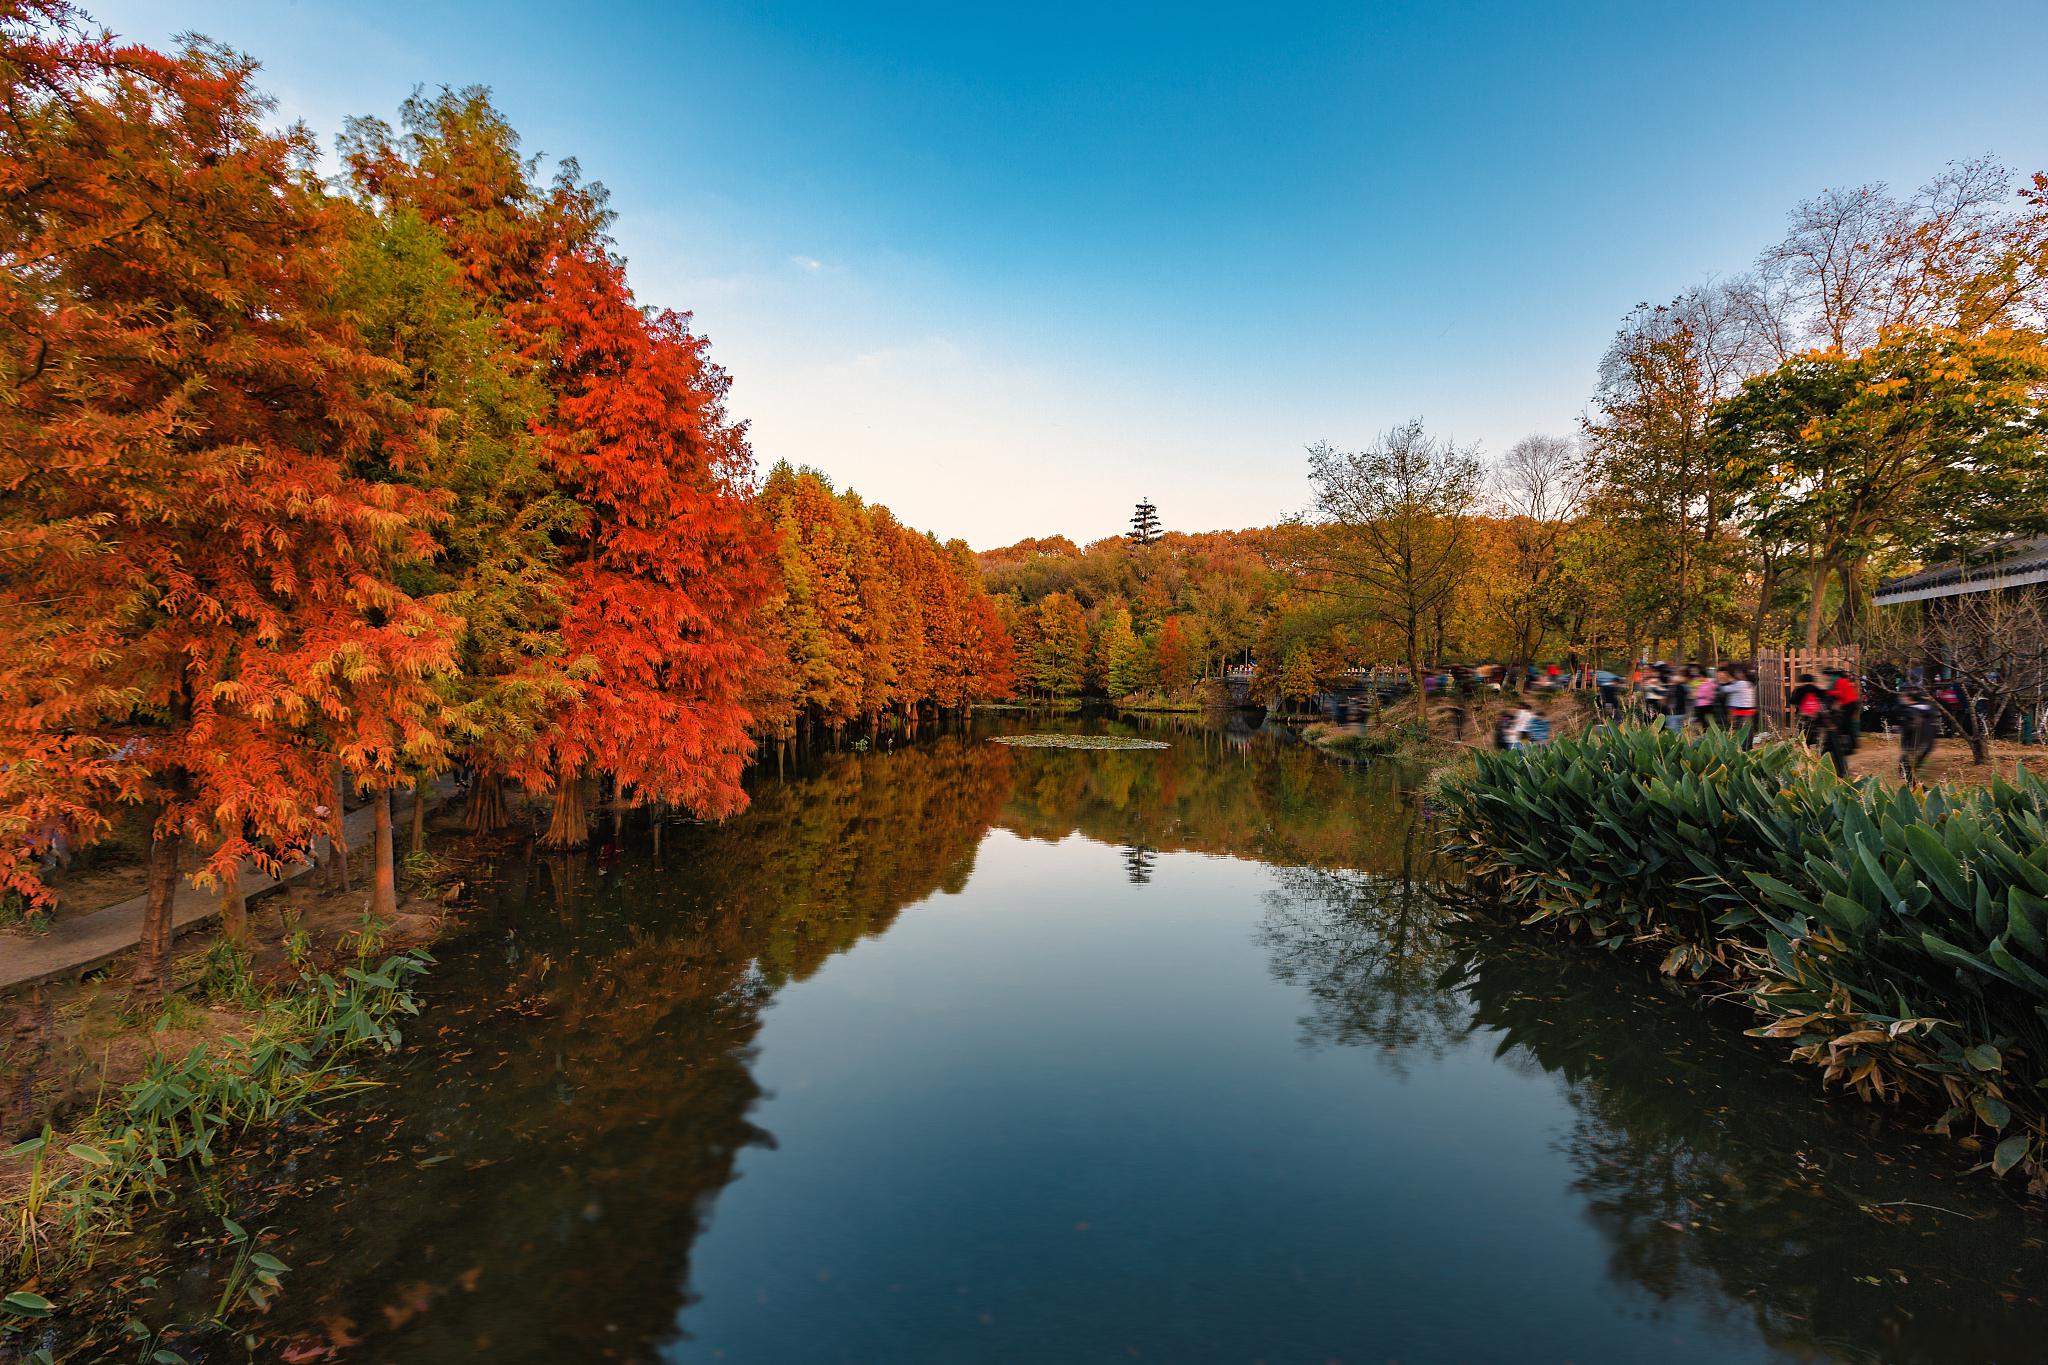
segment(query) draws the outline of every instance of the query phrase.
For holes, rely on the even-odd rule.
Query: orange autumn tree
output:
[[[392,785],[401,779],[418,789],[466,752],[488,772],[500,772],[532,743],[557,703],[569,697],[552,662],[559,653],[562,588],[553,536],[581,520],[575,504],[555,489],[533,428],[547,401],[539,383],[500,337],[497,318],[479,306],[436,232],[402,204],[379,214],[362,205],[354,214],[346,270],[336,286],[337,304],[393,372],[391,392],[426,419],[415,428],[373,443],[353,465],[362,478],[411,486],[440,503],[433,556],[405,566],[400,584],[461,620],[457,668],[440,682],[448,747],[378,772],[370,784],[377,809],[375,908],[385,912],[396,888],[389,813]],[[500,783],[487,779],[472,788],[471,814],[477,828],[495,828],[504,818]],[[423,840],[423,798],[413,803],[415,851]]]
[[[569,847],[585,840],[585,781],[592,774],[609,779],[622,799],[673,804],[708,817],[728,814],[745,804],[739,776],[751,749],[747,701],[765,656],[759,642],[771,580],[768,547],[747,501],[753,463],[744,428],[725,413],[726,378],[682,313],[645,311],[636,304],[606,231],[610,218],[601,186],[582,182],[569,162],[546,190],[536,187],[537,160],[520,156],[516,136],[478,89],[408,100],[402,140],[374,120],[354,121],[343,149],[355,185],[374,202],[406,205],[439,232],[481,301],[500,316],[504,335],[540,378],[551,400],[536,429],[553,481],[580,509],[581,519],[556,537],[565,588],[558,669],[570,693],[532,744],[509,760],[512,775],[557,797],[547,842]]]
[[[388,372],[325,303],[339,238],[302,134],[267,132],[247,59],[199,44],[171,56],[107,39],[58,0],[0,0],[0,256],[0,361],[11,400],[0,411],[0,877],[14,892],[43,897],[28,857],[61,829],[80,842],[103,835],[111,801],[146,803],[155,815],[137,984],[161,992],[168,983],[172,901],[188,844],[207,850],[206,871],[227,878],[247,856],[271,862],[307,840],[333,755],[366,773],[438,744],[432,682],[449,664],[449,623],[395,586],[395,566],[432,548],[422,530],[435,513],[421,497],[351,477],[347,460],[377,433],[400,430],[417,417],[383,389]]]
[[[984,586],[972,553],[958,540],[942,547],[932,536],[904,527],[883,505],[866,503],[851,491],[836,494],[824,474],[779,463],[766,477],[759,498],[773,531],[782,586],[774,611],[775,673],[785,684],[779,696],[784,712],[762,716],[764,732],[784,737],[813,724],[837,734],[851,725],[879,726],[886,717],[911,722],[926,708],[962,709],[973,700],[1008,696],[1012,688],[1012,648],[1008,629]]]
[[[551,843],[583,841],[574,799],[584,772],[601,772],[637,801],[659,801],[711,816],[730,814],[745,804],[739,778],[751,750],[744,684],[763,659],[757,631],[769,589],[766,551],[744,498],[752,464],[743,429],[725,419],[725,378],[680,314],[643,315],[634,305],[618,263],[592,252],[560,263],[543,312],[558,400],[546,443],[561,480],[590,514],[581,535],[567,546],[570,603],[562,632],[569,669],[591,670],[529,760],[529,771],[552,776],[558,799]]]
[[[963,712],[973,701],[1006,698],[1013,694],[1015,681],[1014,646],[981,577],[977,560],[964,541],[956,539],[941,545],[927,537],[927,543],[941,558],[943,579],[947,585],[948,616],[938,638],[939,653],[933,696],[938,705]]]
[[[777,542],[777,561],[782,575],[777,646],[784,652],[791,681],[789,704],[798,725],[818,723],[836,731],[858,717],[862,690],[859,639],[860,592],[853,575],[844,508],[823,476],[810,469],[798,471],[783,463],[772,469],[762,488],[763,509]]]
[[[1170,692],[1187,686],[1194,674],[1193,650],[1181,617],[1169,616],[1161,623],[1156,640],[1154,669],[1161,687]]]

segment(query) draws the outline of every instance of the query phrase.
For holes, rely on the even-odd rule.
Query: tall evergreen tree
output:
[[[1133,543],[1144,545],[1150,544],[1157,540],[1162,533],[1156,507],[1148,500],[1142,500],[1137,504],[1130,523],[1132,529],[1126,534]]]

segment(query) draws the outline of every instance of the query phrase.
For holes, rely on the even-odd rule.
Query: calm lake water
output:
[[[295,1267],[258,1357],[439,1365],[443,1362],[1347,1362],[2033,1361],[2048,1358],[2046,1229],[1954,1159],[1818,1088],[1740,1035],[1739,1022],[1662,991],[1640,968],[1456,927],[1430,896],[1431,813],[1391,772],[1346,770],[1279,734],[1232,724],[1000,720],[893,752],[835,756],[758,786],[753,811],[721,827],[630,828],[584,858],[504,865],[429,983],[430,1009],[374,1096],[226,1171],[217,1192]],[[989,733],[1049,726],[1161,737],[1166,751],[1074,752],[1002,747]],[[164,1292],[198,1302],[213,1267],[196,1259]]]

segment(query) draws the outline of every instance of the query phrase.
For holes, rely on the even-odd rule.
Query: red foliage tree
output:
[[[1170,616],[1161,623],[1156,645],[1156,672],[1161,686],[1169,691],[1186,686],[1193,675],[1195,660],[1192,646],[1180,616]]]
[[[745,805],[740,775],[751,749],[745,682],[763,659],[757,636],[769,586],[767,550],[744,497],[752,460],[742,429],[726,420],[722,403],[727,381],[681,315],[664,311],[650,319],[634,306],[617,262],[594,253],[559,260],[544,303],[549,367],[558,400],[545,439],[559,476],[589,513],[581,534],[567,549],[571,585],[563,655],[578,691],[529,758],[528,779],[552,777],[561,809],[574,814],[574,788],[586,769],[604,773],[634,798],[681,805],[700,815],[723,816]],[[549,832],[556,843],[581,843],[581,828],[565,817]]]
[[[568,846],[584,841],[583,781],[592,771],[614,779],[623,797],[681,805],[701,815],[726,815],[745,804],[739,776],[749,752],[749,680],[766,658],[760,643],[771,578],[768,543],[746,500],[753,464],[744,429],[725,414],[726,377],[681,313],[641,311],[604,233],[610,219],[601,187],[582,183],[570,162],[545,191],[534,184],[537,167],[480,89],[408,100],[402,141],[373,120],[353,123],[344,153],[357,186],[374,198],[408,204],[443,235],[475,291],[502,316],[505,335],[540,375],[553,400],[538,432],[557,481],[584,512],[580,526],[560,538],[567,593],[559,666],[570,696],[533,745],[512,763],[515,776],[558,797],[548,842]]]
[[[382,390],[387,373],[322,302],[337,237],[302,135],[267,132],[246,59],[199,45],[171,57],[91,32],[58,0],[0,0],[0,257],[0,376],[13,400],[0,408],[0,874],[13,890],[41,897],[28,857],[62,827],[82,841],[103,833],[110,800],[149,802],[156,816],[138,982],[163,989],[168,968],[171,902],[188,842],[212,849],[207,868],[217,876],[305,841],[333,753],[366,774],[436,741],[429,679],[449,662],[448,624],[393,586],[392,564],[429,548],[420,529],[433,510],[416,494],[351,478],[347,462],[368,441],[415,419]]]

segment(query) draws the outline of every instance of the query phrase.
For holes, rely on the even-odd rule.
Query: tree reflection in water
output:
[[[1560,1140],[1577,1173],[1573,1186],[1611,1247],[1610,1274],[1666,1304],[1685,1299],[1701,1311],[1744,1304],[1765,1336],[1795,1355],[1824,1345],[1845,1358],[1899,1362],[2009,1359],[2018,1305],[2040,1305],[2041,1242],[2027,1215],[1982,1179],[1959,1171],[1941,1150],[1919,1148],[1899,1121],[1847,1100],[1821,1104],[1807,1078],[1740,1034],[1741,1016],[1680,997],[1605,961],[1521,941],[1508,929],[1464,936],[1451,975],[1468,1000],[1472,1029],[1496,1036],[1498,1053],[1523,1055],[1565,1082],[1575,1118]]]
[[[1429,892],[1432,865],[1426,825],[1418,804],[1409,803],[1396,819],[1401,831],[1399,865],[1390,871],[1305,867],[1279,868],[1256,939],[1268,953],[1274,978],[1304,990],[1313,1009],[1301,1020],[1303,1043],[1313,1046],[1375,1045],[1395,1072],[1404,1072],[1415,1056],[1436,1057],[1470,1030],[1469,1009],[1458,995],[1437,986],[1455,948],[1447,916]]]
[[[2042,1238],[2026,1213],[1938,1149],[1922,1149],[1899,1120],[1848,1101],[1825,1103],[1773,1053],[1741,1036],[1742,1016],[1669,992],[1630,966],[1458,919],[1431,894],[1427,816],[1417,803],[1402,817],[1402,854],[1393,869],[1281,868],[1257,934],[1276,978],[1303,989],[1312,1007],[1301,1026],[1307,1045],[1372,1047],[1398,1073],[1462,1046],[1488,1047],[1508,1065],[1557,1076],[1573,1112],[1568,1128],[1553,1136],[1576,1173],[1571,1187],[1609,1246],[1609,1274],[1664,1308],[1750,1317],[1767,1340],[1791,1357],[1907,1362],[2012,1359],[2017,1307],[2039,1322]]]

